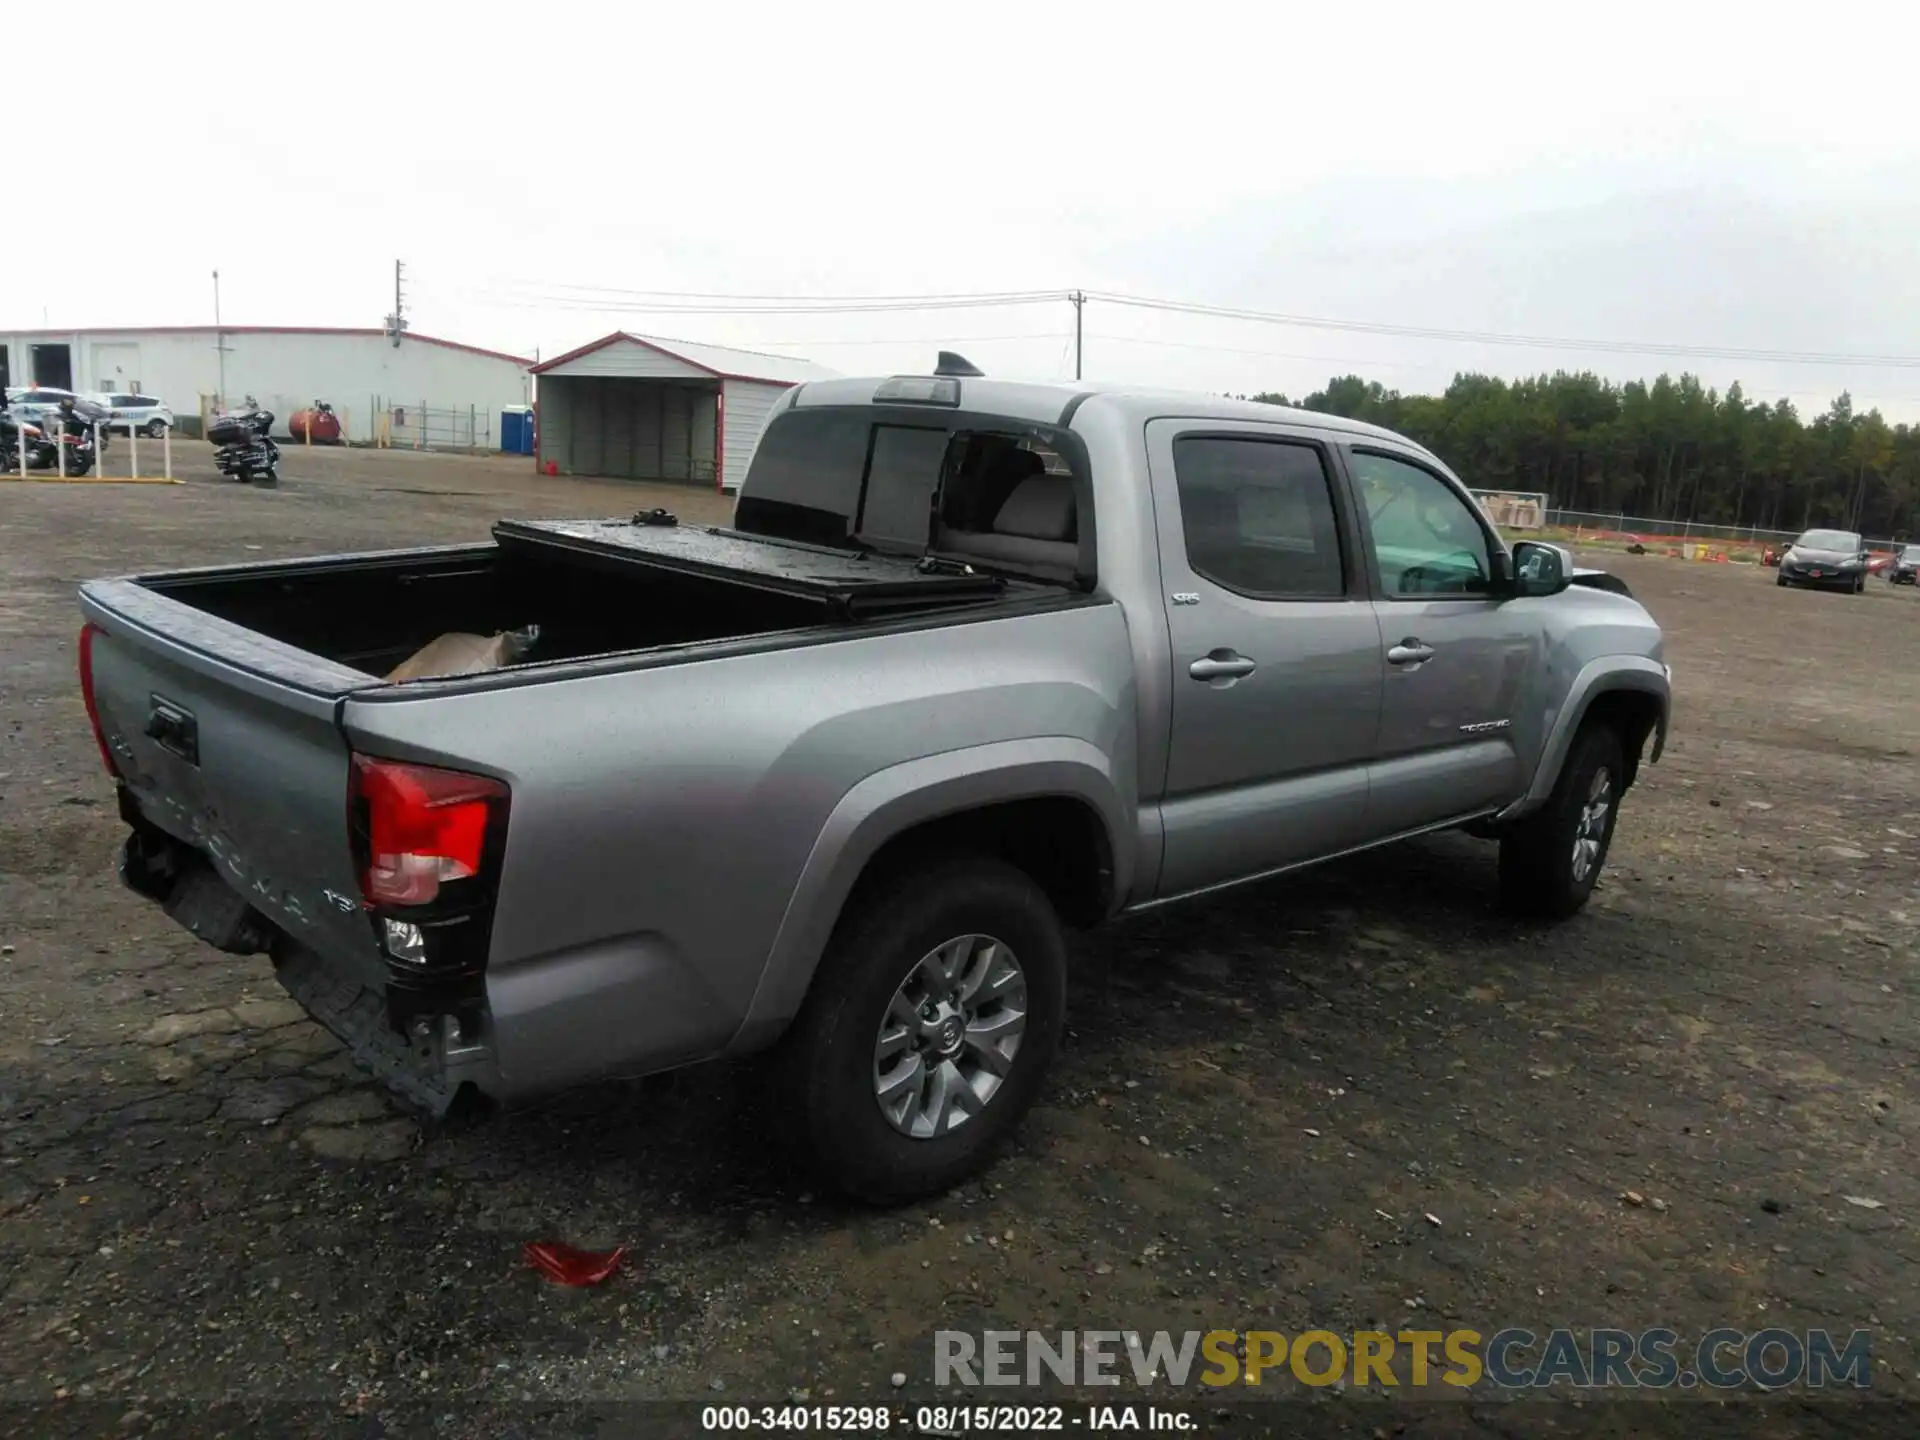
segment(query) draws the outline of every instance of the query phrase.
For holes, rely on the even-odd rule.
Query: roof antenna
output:
[[[943,350],[938,353],[937,363],[934,374],[940,377],[983,377],[986,373],[956,352]]]

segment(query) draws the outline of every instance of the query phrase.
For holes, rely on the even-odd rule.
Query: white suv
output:
[[[17,418],[38,422],[49,414],[58,410],[62,402],[79,398],[74,392],[58,388],[36,386],[32,387],[10,387],[4,392],[5,408]]]
[[[170,408],[153,396],[126,392],[109,392],[97,397],[99,402],[112,410],[112,418],[105,423],[109,429],[130,431],[137,429],[146,436],[158,438],[176,423]]]

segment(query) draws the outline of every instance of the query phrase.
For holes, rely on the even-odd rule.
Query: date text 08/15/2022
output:
[[[947,1435],[1081,1431],[1094,1434],[1133,1431],[1172,1433],[1194,1432],[1199,1425],[1185,1410],[1153,1405],[1123,1403],[1092,1405],[921,1405],[912,1415],[913,1433]],[[706,1406],[700,1422],[705,1432],[781,1431],[874,1434],[890,1431],[896,1419],[885,1406]]]

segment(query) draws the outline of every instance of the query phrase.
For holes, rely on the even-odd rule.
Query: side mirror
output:
[[[1513,547],[1512,555],[1513,577],[1509,592],[1514,598],[1550,596],[1562,592],[1570,585],[1573,566],[1570,554],[1560,547],[1539,542],[1519,541]]]

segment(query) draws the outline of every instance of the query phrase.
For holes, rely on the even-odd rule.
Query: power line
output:
[[[1355,357],[1299,353],[1223,346],[1204,343],[1122,335],[1104,332],[1088,332],[1087,338],[1112,343],[1190,350],[1208,353],[1315,362],[1324,364],[1389,368],[1435,370],[1452,368],[1441,362],[1373,359]]]
[[[811,315],[916,313],[1001,307],[1042,303],[1034,300],[974,300],[908,303],[840,303],[809,305],[762,305],[587,303],[558,299],[472,296],[489,307],[609,314],[761,315]],[[432,291],[444,301],[448,294]],[[1049,297],[1045,303],[1051,303],[1059,297]]]
[[[529,282],[509,282],[496,286],[451,286],[448,291],[509,308],[570,310],[612,314],[749,315],[915,313],[1059,303],[1072,303],[1078,316],[1088,301],[1170,314],[1325,331],[1542,350],[1849,367],[1920,368],[1920,357],[1552,336],[1365,321],[1224,306],[1111,291],[1038,290],[880,295],[812,296],[680,291],[651,291],[547,282],[537,289]]]
[[[490,284],[485,282],[467,287],[499,292],[520,291],[530,293],[565,291],[636,299],[711,300],[730,302],[795,303],[826,302],[911,302],[953,300],[1050,300],[1067,298],[1069,292],[1064,288],[979,292],[940,292],[905,294],[831,295],[760,294],[731,292],[709,292],[636,289],[553,281],[533,281],[501,278]]]
[[[1314,329],[1527,348],[1611,353],[1765,361],[1780,363],[1920,368],[1920,356],[1850,355],[1819,352],[1549,337],[1341,320],[1208,305],[1107,292],[1089,292],[1089,298],[1130,307],[1174,313]]]
[[[507,291],[481,287],[446,286],[431,293],[468,296],[488,304],[514,308],[556,309],[604,313],[727,315],[902,313],[1005,307],[1060,302],[1065,292],[1015,292],[887,297],[702,297],[692,293],[655,300],[635,299],[593,299],[579,296]]]
[[[1052,341],[1066,338],[1059,332],[1030,332],[1019,334],[997,335],[957,335],[949,334],[931,337],[879,338],[820,338],[793,340],[755,340],[758,345],[837,347],[841,346],[928,345],[951,346],[965,344],[1023,341]]]

